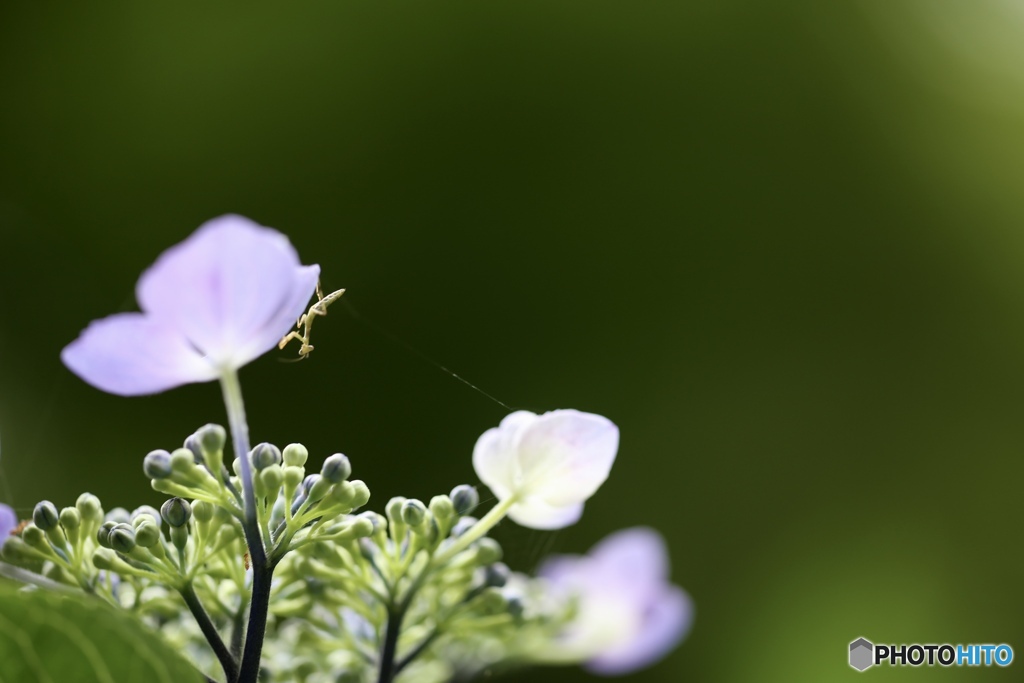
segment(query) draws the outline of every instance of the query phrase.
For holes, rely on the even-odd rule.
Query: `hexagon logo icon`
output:
[[[849,644],[849,665],[853,668],[862,672],[873,665],[873,644],[864,638],[859,638]]]

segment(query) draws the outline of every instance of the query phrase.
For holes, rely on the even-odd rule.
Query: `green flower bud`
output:
[[[33,514],[33,521],[38,528],[44,531],[48,531],[55,528],[59,522],[59,514],[57,508],[49,501],[44,500],[36,505]]]
[[[251,462],[256,470],[260,471],[270,466],[280,464],[282,457],[281,451],[275,446],[269,443],[259,443],[250,453]]]
[[[437,520],[447,528],[448,523],[455,517],[455,508],[451,499],[448,496],[441,495],[432,497],[429,506],[430,510]]]
[[[151,506],[145,505],[137,508],[131,513],[131,523],[133,527],[137,527],[147,518],[151,519],[159,527],[161,523],[161,513]]]
[[[304,487],[307,493],[307,497],[311,503],[320,501],[331,489],[333,485],[325,478],[320,475],[314,474],[308,476],[304,482]]]
[[[283,481],[284,485],[287,490],[294,490],[301,484],[305,475],[304,469],[299,466],[287,466],[283,468]]]
[[[411,527],[416,527],[424,522],[426,515],[426,507],[421,501],[414,499],[409,499],[403,504],[401,512],[402,520]]]
[[[105,547],[96,550],[92,557],[92,562],[95,567],[100,570],[110,570],[114,568],[117,563],[117,557],[111,549]]]
[[[479,495],[474,487],[467,485],[459,485],[452,490],[450,496],[456,512],[461,516],[468,514],[479,504]]]
[[[351,504],[355,496],[355,491],[350,482],[344,481],[332,487],[328,500],[328,504],[335,505],[350,509],[352,508]]]
[[[49,545],[46,538],[46,533],[38,527],[33,525],[28,525],[22,532],[22,540],[31,547],[39,549],[49,549]]]
[[[367,504],[371,496],[370,491],[366,484],[361,480],[354,480],[350,482],[353,492],[353,497],[351,503],[351,508],[354,510],[358,509]]]
[[[13,564],[18,565],[34,564],[38,562],[38,558],[23,539],[22,537],[12,536],[5,541],[0,549],[0,555],[5,560]]]
[[[177,475],[186,479],[193,479],[196,475],[195,471],[197,467],[192,452],[185,448],[178,448],[171,455],[170,463],[171,469],[171,476]]]
[[[59,522],[66,532],[72,532],[77,530],[81,524],[81,515],[75,507],[67,507],[62,510],[59,516]]]
[[[186,500],[176,497],[170,499],[164,503],[161,509],[161,514],[164,521],[170,526],[174,528],[179,528],[185,526],[188,522],[192,515],[192,510],[190,504]]]
[[[82,493],[76,501],[76,507],[81,515],[82,519],[89,522],[98,522],[102,519],[103,513],[102,506],[99,498],[92,494],[88,493]]]
[[[106,548],[110,547],[109,535],[112,530],[118,523],[113,521],[108,521],[103,523],[97,532],[96,537],[99,545]]]
[[[118,524],[109,532],[109,542],[112,549],[123,554],[128,554],[135,548],[136,544],[135,531],[129,524]]]
[[[135,541],[140,547],[147,548],[152,548],[158,544],[161,538],[161,533],[160,528],[157,524],[150,521],[147,516],[135,530]]]
[[[199,444],[200,448],[204,454],[217,453],[222,453],[226,442],[226,431],[222,426],[210,423],[204,426],[195,432],[195,436]]]
[[[278,464],[274,464],[261,471],[258,476],[268,493],[273,493],[278,491],[282,484],[284,476],[282,467]]]
[[[172,473],[172,461],[171,454],[164,450],[154,450],[146,455],[143,462],[143,468],[145,475],[151,479],[162,479],[170,477]]]
[[[476,561],[482,565],[489,565],[501,560],[503,553],[501,546],[495,540],[488,537],[483,537],[476,542]]]
[[[308,457],[308,450],[301,444],[295,443],[287,445],[283,452],[283,459],[286,466],[299,467],[303,467]]]
[[[402,510],[407,500],[406,498],[400,496],[391,498],[385,507],[385,512],[390,522],[393,524],[397,521],[404,523],[402,519]]]
[[[339,452],[328,457],[324,462],[321,473],[322,477],[332,483],[337,484],[347,479],[351,474],[352,469],[349,459],[344,455]]]
[[[202,523],[210,522],[213,518],[217,508],[211,503],[204,501],[193,501],[191,507],[193,516],[197,522]]]
[[[374,530],[374,525],[372,521],[364,517],[359,516],[351,524],[351,532],[354,538],[364,538],[373,534]]]

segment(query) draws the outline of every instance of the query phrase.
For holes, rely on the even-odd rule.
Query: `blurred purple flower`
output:
[[[19,521],[16,514],[12,508],[4,504],[0,503],[0,548],[10,536],[12,531],[18,527]]]
[[[668,582],[669,564],[663,538],[653,529],[638,527],[619,531],[605,538],[585,556],[553,556],[540,568],[539,575],[547,579],[556,592],[577,598],[578,614],[562,635],[561,646],[580,655],[589,671],[603,675],[620,675],[651,665],[662,658],[682,641],[690,629],[694,612],[691,599],[684,590]]]
[[[477,441],[473,455],[474,470],[501,502],[512,501],[507,515],[518,524],[535,529],[556,529],[576,523],[582,514],[584,503],[607,479],[618,450],[619,431],[615,424],[603,416],[564,408],[539,415],[526,411],[517,411],[505,417],[498,427],[487,430]]]
[[[107,392],[122,395],[139,395],[157,393],[183,384],[213,380],[239,368],[271,349],[293,326],[313,294],[319,274],[319,265],[303,266],[286,236],[241,216],[227,215],[208,221],[185,240],[165,251],[137,282],[136,294],[142,313],[120,313],[91,323],[60,355],[65,365],[87,382]]]

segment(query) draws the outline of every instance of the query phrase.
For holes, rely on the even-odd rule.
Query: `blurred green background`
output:
[[[158,253],[213,216],[236,211],[288,233],[305,261],[321,263],[325,288],[348,287],[347,302],[316,326],[312,359],[284,365],[297,349],[264,357],[242,372],[254,440],[307,443],[316,460],[343,450],[372,489],[377,510],[392,495],[427,497],[475,479],[469,459],[474,441],[507,411],[408,350],[407,344],[516,408],[574,407],[609,415],[623,430],[619,460],[580,525],[555,534],[504,526],[498,533],[514,566],[528,570],[547,552],[581,552],[610,531],[637,523],[657,526],[670,542],[675,580],[690,591],[699,610],[690,640],[635,681],[844,681],[860,676],[845,664],[849,641],[1010,643],[1024,657],[1021,531],[1024,425],[1024,8],[1013,1],[852,3],[814,0],[638,2],[586,1],[444,2],[334,0],[297,3],[4,3],[0,10],[0,417],[6,500],[27,511],[41,497],[68,505],[83,488],[127,506],[158,501],[141,475],[141,457],[152,448],[176,446],[194,427],[224,418],[217,387],[199,384],[147,399],[102,395],[63,369],[57,354],[91,319],[134,308],[133,283]],[[1014,680],[1024,661],[1006,670],[874,669],[872,680]],[[521,681],[585,681],[590,677],[575,669],[527,673]]]

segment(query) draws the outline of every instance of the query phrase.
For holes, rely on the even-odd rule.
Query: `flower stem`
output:
[[[240,462],[244,506],[243,527],[253,569],[253,578],[248,623],[240,668],[236,683],[257,683],[269,607],[270,592],[274,567],[269,563],[265,546],[261,534],[254,489],[252,468],[249,458],[249,436],[240,384],[235,370],[229,368],[221,377],[221,384],[236,457]]]
[[[487,533],[504,518],[508,511],[517,501],[517,496],[510,496],[496,505],[481,519],[461,536],[450,546],[434,558],[433,563],[436,567],[449,560]]]
[[[238,671],[238,664],[226,646],[216,628],[195,592],[193,585],[190,581],[180,589],[180,593],[185,602],[218,659],[223,669],[228,683],[234,681]]]

